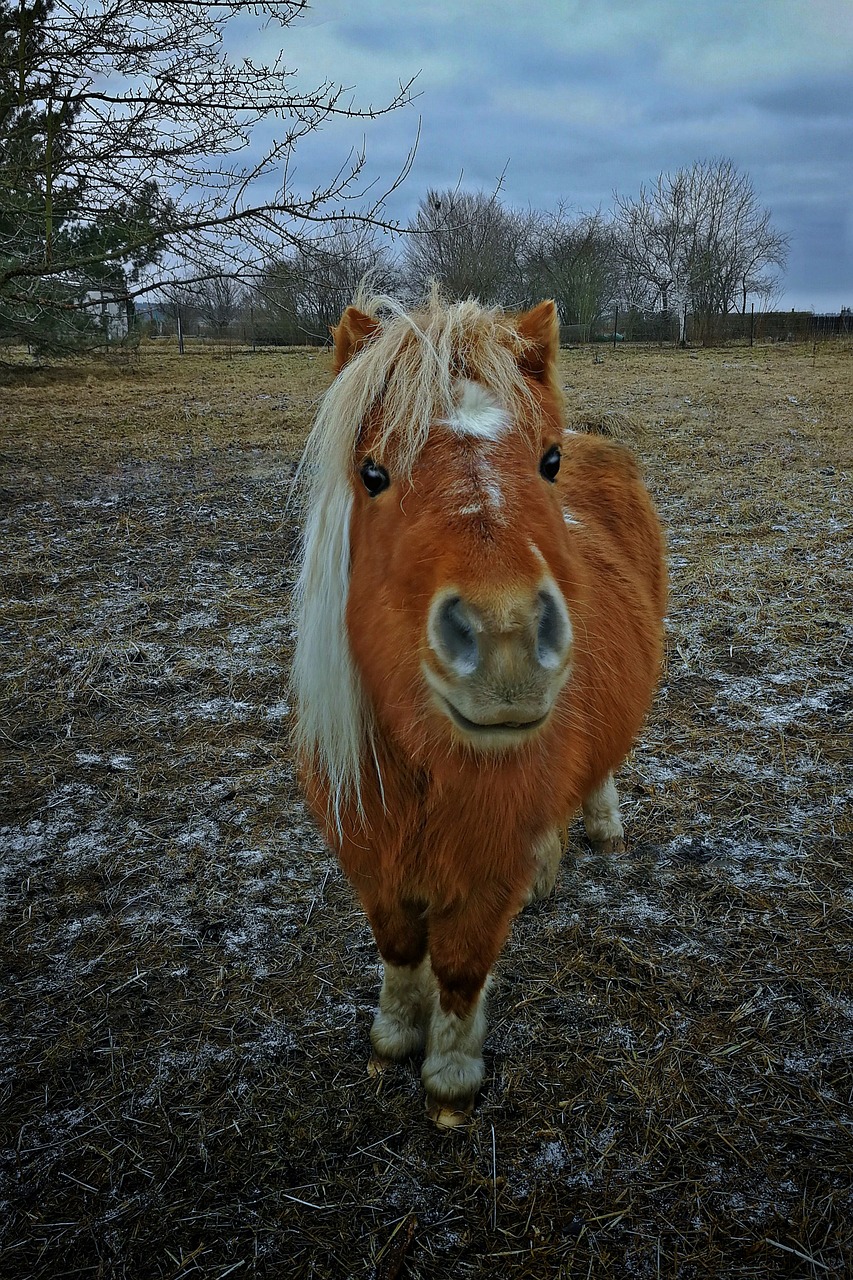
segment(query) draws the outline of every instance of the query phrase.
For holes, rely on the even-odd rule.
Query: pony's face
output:
[[[432,425],[409,474],[394,474],[393,451],[383,446],[381,403],[361,430],[352,464],[351,569],[347,622],[351,652],[375,715],[417,755],[428,743],[456,743],[491,752],[515,748],[533,739],[549,722],[570,669],[573,639],[570,612],[572,558],[560,495],[560,452],[563,430],[559,404],[546,383],[531,376],[529,403],[506,407],[478,382],[461,376],[453,384],[453,410]]]

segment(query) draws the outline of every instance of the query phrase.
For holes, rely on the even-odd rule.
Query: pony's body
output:
[[[514,915],[530,897],[549,890],[556,875],[561,833],[577,808],[583,806],[588,835],[604,849],[621,849],[623,835],[611,772],[625,757],[648,709],[659,665],[665,578],[659,525],[629,452],[596,437],[565,433],[555,367],[557,336],[553,303],[515,319],[465,303],[446,309],[434,302],[428,312],[385,322],[349,307],[335,333],[337,378],[305,453],[319,468],[311,492],[300,593],[301,623],[294,678],[300,707],[300,755],[306,795],[367,911],[386,969],[372,1040],[377,1060],[403,1057],[427,1043],[423,1075],[434,1117],[448,1124],[469,1109],[482,1078],[483,992]]]

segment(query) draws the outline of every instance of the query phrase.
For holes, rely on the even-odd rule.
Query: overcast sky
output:
[[[512,205],[553,208],[562,200],[581,211],[611,208],[614,190],[631,195],[660,172],[723,155],[750,174],[759,197],[791,242],[782,305],[834,311],[853,304],[853,0],[314,0],[312,9],[283,33],[285,58],[304,86],[329,78],[354,87],[356,103],[379,105],[393,95],[399,81],[418,73],[414,105],[353,133],[334,126],[300,150],[297,182],[312,187],[366,134],[369,173],[387,182],[398,171],[421,123],[420,141],[412,174],[390,203],[392,212],[407,221],[427,187],[452,187],[463,173],[463,187],[492,189],[504,169],[504,199]],[[270,55],[281,34],[269,27],[262,36],[245,29],[246,51]]]

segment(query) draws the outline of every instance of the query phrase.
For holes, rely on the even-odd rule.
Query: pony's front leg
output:
[[[473,1109],[475,1100],[483,1081],[485,1070],[482,1051],[487,1029],[485,1004],[488,977],[466,1010],[456,1013],[442,1006],[440,982],[434,991],[427,1040],[427,1051],[422,1070],[422,1080],[427,1096],[427,1114],[439,1127],[452,1128],[464,1123]]]
[[[455,1127],[464,1122],[472,1110],[485,1073],[482,1050],[487,1028],[485,1001],[491,968],[503,945],[512,915],[520,904],[508,901],[487,913],[477,904],[469,904],[467,908],[431,915],[429,933],[430,956],[435,982],[427,1034],[426,1055],[422,1070],[422,1080],[427,1096],[427,1113],[440,1127]]]
[[[434,984],[429,957],[425,957],[419,964],[400,966],[384,960],[384,976],[379,998],[379,1007],[370,1031],[373,1054],[369,1066],[370,1074],[379,1074],[388,1063],[402,1060],[420,1051],[424,1047],[426,1025],[430,1012],[430,999]]]
[[[625,853],[624,830],[621,819],[618,794],[611,773],[602,784],[588,795],[583,802],[583,817],[587,836],[598,853]]]
[[[423,1048],[433,981],[427,949],[427,927],[423,909],[414,903],[384,902],[369,894],[363,894],[366,910],[385,967],[379,999],[379,1007],[370,1031],[373,1054],[369,1068],[372,1074],[379,1072],[390,1062],[403,1060]]]

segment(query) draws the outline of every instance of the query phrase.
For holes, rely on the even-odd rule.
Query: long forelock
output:
[[[515,419],[535,413],[536,403],[519,367],[527,345],[507,315],[500,309],[485,309],[472,299],[445,306],[434,289],[423,310],[408,313],[392,299],[381,297],[358,301],[361,308],[376,321],[378,326],[360,353],[344,369],[328,393],[339,423],[348,422],[346,457],[351,462],[359,431],[371,410],[382,401],[374,445],[377,456],[397,473],[409,476],[434,424],[452,418],[457,408],[457,385],[461,379],[474,381],[487,389],[494,402]]]
[[[349,647],[346,619],[350,572],[349,524],[352,505],[351,476],[361,428],[378,404],[375,456],[396,475],[409,476],[434,424],[452,418],[460,378],[479,383],[513,423],[536,414],[538,407],[518,365],[525,352],[525,341],[501,309],[485,309],[472,300],[444,306],[434,289],[424,309],[410,314],[391,298],[356,299],[358,306],[378,324],[358,354],[347,363],[324,396],[298,468],[293,488],[304,519],[301,568],[296,589],[297,640],[292,681],[298,712],[296,747],[301,757],[328,777],[330,799],[338,827],[343,806],[354,799],[360,807],[361,770],[372,751],[373,721]]]

